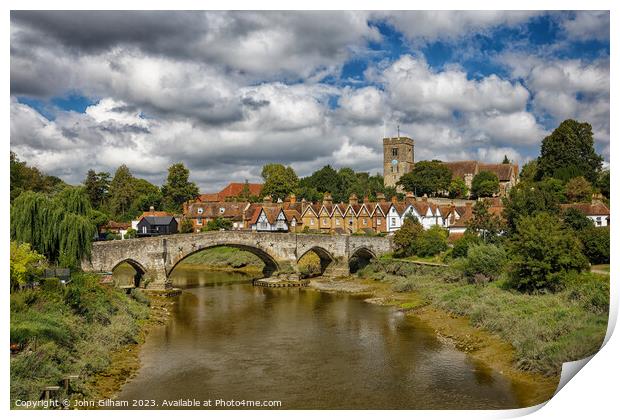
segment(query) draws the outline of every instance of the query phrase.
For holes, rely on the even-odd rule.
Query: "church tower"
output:
[[[399,137],[387,138],[383,138],[384,169],[384,186],[388,187],[397,187],[398,192],[404,192],[400,186],[396,186],[396,182],[406,173],[412,171],[414,164],[414,142],[412,138],[399,136]]]

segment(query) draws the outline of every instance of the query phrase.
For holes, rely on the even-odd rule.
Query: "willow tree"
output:
[[[15,199],[11,207],[11,220],[10,225],[11,239],[21,243],[29,243],[33,249],[42,254],[51,262],[55,262],[63,266],[78,267],[82,258],[90,256],[92,240],[96,232],[96,227],[91,217],[92,210],[88,198],[82,188],[67,188],[52,199],[41,193],[29,191],[21,194]]]

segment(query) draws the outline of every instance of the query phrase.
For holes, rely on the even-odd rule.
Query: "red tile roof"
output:
[[[610,209],[602,203],[581,203],[565,204],[561,204],[561,209],[573,208],[578,209],[586,215],[592,216],[599,215],[610,215]]]
[[[224,201],[228,198],[239,197],[243,190],[246,183],[231,182],[218,193],[208,193],[200,195],[198,199],[199,201],[203,202]],[[247,183],[250,195],[255,196],[260,196],[264,184],[256,183]]]
[[[463,178],[467,174],[477,174],[478,161],[454,161],[452,162],[441,162],[451,170],[453,178]]]
[[[518,174],[518,168],[515,173],[515,165],[511,164],[493,164],[479,163],[479,171],[486,171],[494,173],[498,177],[499,181],[503,182],[510,181],[512,175],[514,174],[515,178]]]

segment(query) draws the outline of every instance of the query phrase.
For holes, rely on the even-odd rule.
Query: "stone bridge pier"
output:
[[[121,263],[129,263],[142,277],[142,285],[154,289],[170,287],[169,276],[176,265],[189,256],[199,251],[218,246],[228,246],[251,252],[259,257],[265,264],[265,275],[277,271],[296,271],[299,259],[312,250],[320,257],[325,276],[349,275],[349,265],[353,258],[371,259],[392,251],[392,240],[388,237],[381,237],[338,235],[322,235],[287,233],[262,233],[247,231],[224,231],[191,234],[179,234],[166,236],[99,242],[94,242],[90,260],[82,261],[82,267],[84,271],[111,272]]]

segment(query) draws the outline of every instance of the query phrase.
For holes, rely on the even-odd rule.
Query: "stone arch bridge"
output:
[[[353,257],[370,259],[392,251],[393,247],[391,238],[385,237],[283,233],[263,233],[247,231],[219,231],[193,234],[178,234],[165,236],[98,242],[94,242],[90,260],[82,261],[82,268],[86,271],[111,272],[121,263],[127,262],[148,281],[148,288],[158,289],[169,287],[169,276],[177,264],[190,255],[205,249],[220,246],[231,246],[251,252],[259,257],[265,264],[266,274],[278,270],[297,270],[297,261],[309,251],[314,251],[320,258],[325,275],[349,275],[349,263]]]

